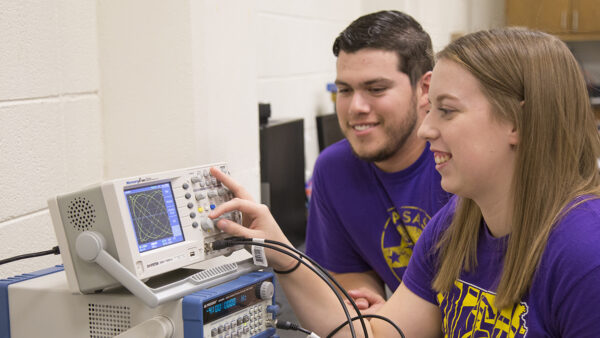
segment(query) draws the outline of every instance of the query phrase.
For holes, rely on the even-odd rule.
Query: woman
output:
[[[429,94],[431,109],[419,130],[419,135],[430,142],[442,180],[442,187],[457,196],[432,218],[417,244],[402,284],[378,313],[397,323],[408,337],[472,336],[533,337],[565,337],[600,336],[600,313],[594,305],[600,304],[600,203],[600,177],[596,161],[600,154],[600,140],[578,64],[564,43],[548,34],[520,29],[500,29],[474,33],[456,40],[438,54]],[[318,333],[326,334],[345,319],[331,292],[306,267],[278,277],[300,321]],[[250,223],[248,229],[224,220],[217,225],[230,234],[287,241],[267,209],[250,201],[245,191],[224,175],[213,172],[241,198],[216,208],[214,216],[233,209],[242,209]],[[296,265],[288,256],[269,252],[270,263],[275,269],[286,270]],[[390,325],[374,319],[369,326],[375,336],[388,337],[398,335]]]

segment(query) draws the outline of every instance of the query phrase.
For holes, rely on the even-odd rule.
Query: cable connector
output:
[[[209,245],[210,250],[214,251],[219,250],[236,245],[238,244],[234,241],[230,241],[226,239],[222,240],[217,240],[213,242],[212,241]]]
[[[282,322],[278,320],[277,319],[275,325],[277,329],[292,330],[298,330],[298,329],[300,326],[298,324],[290,322],[291,321],[284,321]]]
[[[252,239],[239,236],[232,236],[224,239],[224,240],[229,241],[251,241]]]
[[[301,327],[299,324],[293,323],[289,321],[283,321],[275,320],[275,327],[279,329],[299,331],[304,333],[309,334],[309,337],[314,337],[318,338],[319,336],[308,330]]]

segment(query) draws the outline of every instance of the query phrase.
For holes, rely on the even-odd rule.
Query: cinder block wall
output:
[[[0,258],[50,249],[56,242],[47,208],[46,199],[60,191],[67,191],[101,180],[103,176],[103,143],[99,86],[96,11],[96,1],[65,0],[61,1],[36,0],[22,1],[0,1],[0,40],[2,44],[0,51],[0,241]],[[31,271],[61,263],[60,256],[45,256],[0,266],[0,278]]]
[[[332,0],[328,1],[288,1],[267,0],[259,2],[257,23],[259,32],[257,81],[259,101],[271,103],[272,119],[304,118],[305,158],[307,177],[311,174],[313,165],[318,153],[318,144],[315,115],[334,113],[334,105],[326,88],[327,83],[335,81],[335,58],[332,52],[332,44],[337,35],[353,20],[361,15],[361,1]]]

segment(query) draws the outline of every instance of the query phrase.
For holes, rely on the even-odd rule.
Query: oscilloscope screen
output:
[[[172,189],[170,182],[166,182],[157,184],[125,190],[124,193],[126,197],[132,222],[136,236],[138,247],[140,253],[184,241],[183,233]]]

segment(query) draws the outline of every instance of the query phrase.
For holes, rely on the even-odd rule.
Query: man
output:
[[[360,17],[348,26],[335,40],[332,50],[337,58],[337,95],[336,108],[341,129],[346,139],[328,147],[320,155],[315,164],[307,230],[306,245],[307,254],[333,273],[342,286],[348,290],[364,313],[372,313],[383,304],[385,295],[384,283],[393,291],[398,287],[408,263],[414,245],[431,216],[447,202],[450,195],[440,188],[440,175],[435,170],[434,158],[425,140],[417,138],[417,130],[429,107],[427,94],[433,65],[431,41],[428,35],[412,17],[397,11],[382,11]]]

